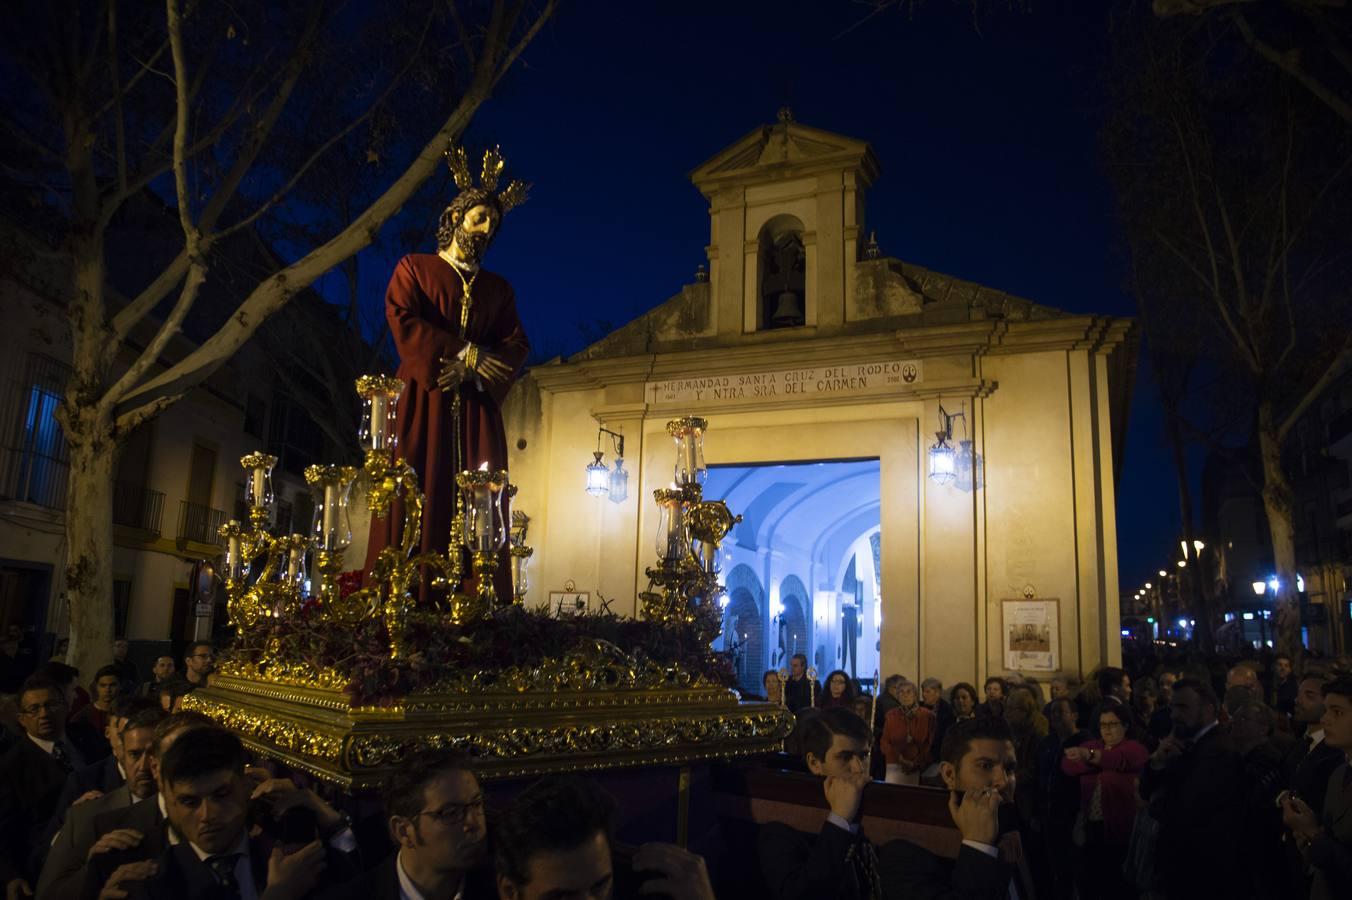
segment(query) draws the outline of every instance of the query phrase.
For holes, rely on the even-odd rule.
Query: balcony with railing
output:
[[[177,541],[180,547],[189,542],[216,545],[221,542],[218,531],[225,521],[226,515],[224,511],[184,500],[180,502],[177,532]]]
[[[117,482],[114,487],[113,506],[113,524],[139,530],[155,536],[160,536],[165,495],[161,492],[148,489],[141,485],[124,482]]]

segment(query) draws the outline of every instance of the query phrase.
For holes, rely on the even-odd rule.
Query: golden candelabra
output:
[[[778,749],[792,722],[785,710],[766,703],[744,703],[719,680],[680,662],[661,662],[578,629],[576,641],[564,642],[530,665],[446,666],[437,679],[375,703],[354,699],[354,672],[309,658],[273,633],[262,650],[226,655],[207,686],[186,698],[184,704],[237,731],[248,747],[341,787],[355,789],[377,786],[421,749],[456,747],[474,756],[480,777],[491,778],[645,765],[669,766]],[[413,670],[415,642],[421,634],[474,623],[491,634],[494,607],[524,599],[532,548],[525,544],[528,516],[513,510],[507,529],[504,505],[516,491],[504,472],[483,469],[459,472],[448,553],[421,553],[423,497],[413,468],[395,455],[394,409],[404,385],[393,377],[367,376],[356,382],[364,409],[360,437],[366,456],[363,466],[311,466],[305,473],[317,507],[310,533],[270,537],[272,457],[257,452],[241,460],[248,473],[248,523],[232,521],[220,531],[227,540],[227,588],[231,623],[242,632],[270,617],[284,620],[304,614],[311,625],[340,636],[362,623],[379,622],[387,629],[389,659]],[[651,570],[643,617],[675,626],[691,626],[706,644],[720,631],[718,546],[738,520],[723,503],[701,499],[703,420],[682,418],[669,426],[678,444],[677,487],[657,492],[663,515],[657,566]],[[345,594],[340,586],[344,555],[352,540],[347,500],[359,481],[375,516],[403,516],[399,543],[384,548],[368,569],[363,587]],[[511,560],[512,598],[497,595],[494,579],[503,558]],[[473,642],[481,632],[475,628],[441,637]],[[502,618],[539,615],[520,610]]]
[[[697,417],[685,417],[668,422],[667,429],[677,445],[673,486],[653,491],[660,513],[657,539],[658,565],[645,570],[650,582],[647,590],[641,593],[644,618],[662,623],[694,625],[702,641],[712,641],[721,630],[721,608],[718,601],[724,589],[719,581],[718,549],[731,528],[742,520],[740,515],[733,515],[723,501],[704,501],[701,484],[707,473],[703,455],[702,439],[708,421]]]
[[[312,465],[304,473],[316,504],[310,535],[271,536],[266,530],[272,514],[271,472],[277,458],[255,451],[240,460],[247,473],[248,526],[233,520],[219,530],[227,543],[225,587],[231,624],[239,631],[255,626],[264,616],[282,617],[296,614],[307,598],[319,604],[320,615],[346,628],[373,617],[382,619],[389,635],[391,658],[407,656],[406,631],[421,615],[462,625],[485,619],[498,603],[493,578],[506,537],[502,500],[517,493],[504,471],[481,470],[458,472],[456,506],[447,553],[416,552],[421,543],[424,499],[415,470],[405,459],[394,459],[396,405],[405,385],[398,378],[371,374],[357,379],[356,390],[364,405],[359,437],[365,452],[364,466]],[[399,543],[383,548],[370,567],[362,587],[344,595],[338,583],[352,538],[348,507],[352,486],[362,480],[371,514],[383,518],[402,510],[403,525]],[[421,589],[426,571],[435,600],[420,609],[415,592]],[[514,542],[512,554],[528,560],[532,549]],[[466,579],[465,554],[471,559],[471,579]],[[305,565],[307,555],[313,559],[307,580]],[[521,601],[521,593],[504,602]]]

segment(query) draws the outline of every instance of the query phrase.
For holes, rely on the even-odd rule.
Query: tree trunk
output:
[[[1181,534],[1187,567],[1177,571],[1180,604],[1190,607],[1197,619],[1198,624],[1194,631],[1194,640],[1205,653],[1215,652],[1215,627],[1209,592],[1205,590],[1199,554],[1194,551],[1193,507],[1185,453],[1185,443],[1177,412],[1166,403],[1165,426],[1175,470],[1180,511]]]
[[[109,427],[98,422],[93,410],[81,411],[72,416],[72,426],[67,429],[70,463],[65,527],[67,546],[66,590],[70,614],[70,646],[68,662],[80,669],[83,678],[90,678],[99,666],[111,662],[114,620],[112,578],[113,535],[112,516],[113,484],[116,450]]]
[[[1298,659],[1302,649],[1299,599],[1296,587],[1296,569],[1292,499],[1292,491],[1282,465],[1279,431],[1271,401],[1265,400],[1259,403],[1257,432],[1264,480],[1262,494],[1273,552],[1276,577],[1278,581],[1276,614],[1277,634],[1277,651]]]

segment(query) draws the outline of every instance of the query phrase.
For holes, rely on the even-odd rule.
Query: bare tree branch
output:
[[[179,219],[187,242],[189,259],[196,255],[200,234],[192,219],[192,204],[187,182],[186,159],[189,107],[187,70],[182,37],[182,26],[177,0],[166,0],[168,26],[175,77],[176,104],[172,167],[174,178]]]
[[[234,195],[240,183],[251,169],[299,81],[322,20],[323,3],[317,3],[290,59],[285,68],[285,75],[279,88],[260,119],[249,132],[248,139],[203,212],[202,227],[208,232],[213,231],[217,221]]]
[[[1352,361],[1352,333],[1345,340],[1341,349],[1318,380],[1308,389],[1297,403],[1282,420],[1278,428],[1277,434],[1279,441],[1283,441],[1305,412],[1319,397],[1325,390],[1337,380]]]
[[[152,72],[161,76],[172,82],[172,77],[168,73],[156,71],[151,67],[169,48],[169,40],[166,38],[151,56],[149,60],[144,62],[137,60],[138,70],[127,82],[122,88],[121,92],[117,93],[94,112],[92,118],[100,118],[119,101],[121,97],[131,92],[145,74]]]
[[[237,312],[213,335],[182,360],[126,393],[118,410],[119,416],[164,394],[181,394],[217,369],[253,334],[261,322],[284,305],[291,297],[338,262],[368,245],[382,224],[393,215],[439,165],[448,142],[459,136],[502,73],[492,48],[502,47],[504,20],[499,3],[495,8],[475,75],[455,109],[403,173],[368,208],[332,239],[259,284],[240,306]],[[551,0],[527,30],[528,37],[536,34],[558,5]],[[520,42],[503,61],[502,67],[516,59],[525,45]]]
[[[1317,78],[1301,66],[1298,52],[1293,51],[1281,52],[1258,37],[1243,13],[1236,13],[1234,19],[1244,42],[1261,57],[1291,77],[1346,122],[1352,124],[1352,105],[1340,98]]]
[[[367,107],[365,111],[316,149],[297,169],[282,187],[252,213],[217,233],[217,238],[223,238],[251,225],[291,191],[317,160],[333,146],[370,118],[393,92],[413,65],[421,51],[433,18],[429,12],[415,49],[408,57],[408,61],[379,96]]]
[[[447,0],[450,16],[455,27],[465,54],[472,70],[477,67],[477,63],[472,42],[458,10],[455,0]]]
[[[119,191],[126,191],[127,173],[125,121],[122,103],[123,92],[121,86],[118,59],[117,26],[117,7],[116,0],[112,0],[108,6],[108,54],[111,84],[113,93],[112,102],[114,113],[116,169],[116,175]]]

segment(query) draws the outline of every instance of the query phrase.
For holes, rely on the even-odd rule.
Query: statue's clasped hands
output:
[[[455,390],[464,381],[470,371],[487,380],[495,383],[508,381],[512,373],[512,367],[500,357],[474,344],[468,344],[466,351],[462,356],[443,360],[443,367],[437,378],[438,387],[444,391]]]

